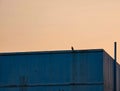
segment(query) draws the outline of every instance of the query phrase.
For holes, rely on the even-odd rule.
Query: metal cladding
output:
[[[113,84],[114,78],[113,71],[113,59],[102,49],[96,49],[92,50],[77,50],[59,51],[39,52],[31,52],[11,53],[1,53],[0,56],[0,91],[113,91],[114,87]],[[118,78],[120,75],[120,67],[118,63],[117,65],[117,76]],[[119,77],[117,80],[117,91],[120,91],[120,86],[119,88],[120,81]]]

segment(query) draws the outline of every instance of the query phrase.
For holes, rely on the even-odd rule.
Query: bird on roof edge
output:
[[[71,45],[71,50],[74,51],[74,47],[72,46]]]

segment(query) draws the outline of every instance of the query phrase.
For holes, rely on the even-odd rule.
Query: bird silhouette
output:
[[[72,52],[74,49],[74,47],[72,45],[71,48]]]

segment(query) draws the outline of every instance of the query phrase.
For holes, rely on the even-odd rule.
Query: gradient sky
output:
[[[0,0],[0,52],[8,52],[29,51],[36,51],[57,50],[67,50],[71,48],[72,45],[76,49],[91,49],[102,48],[106,50],[112,57],[113,55],[113,41],[117,41],[119,45],[120,33],[120,0]],[[118,56],[119,56],[120,54],[119,50],[119,46],[118,45]],[[120,58],[118,57],[118,58],[118,61]]]

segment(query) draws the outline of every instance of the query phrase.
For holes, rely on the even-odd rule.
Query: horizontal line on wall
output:
[[[41,84],[30,84],[16,85],[0,85],[0,88],[14,88],[27,87],[34,87],[47,86],[71,86],[84,85],[103,85],[105,83],[101,82],[97,82],[99,83],[55,83]]]

